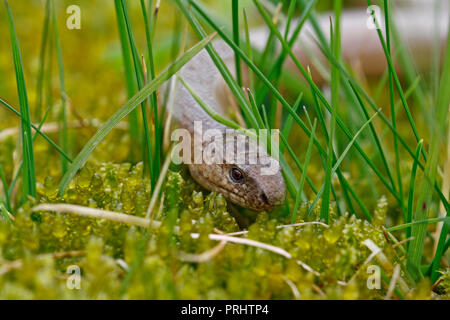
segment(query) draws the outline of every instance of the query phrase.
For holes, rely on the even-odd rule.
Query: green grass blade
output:
[[[125,80],[128,98],[130,98],[135,94],[136,90],[136,83],[133,71],[133,62],[131,58],[130,49],[127,32],[123,15],[122,9],[119,1],[115,1],[115,6],[116,16],[121,46],[123,63],[125,75]],[[139,145],[141,141],[140,130],[140,125],[138,119],[137,110],[133,110],[128,116],[129,122],[129,126],[131,141],[136,141]],[[134,151],[133,145],[132,144],[130,154],[131,160],[136,160],[137,156]]]
[[[17,88],[19,97],[20,112],[21,116],[22,150],[24,162],[23,172],[22,176],[23,196],[29,195],[36,198],[36,181],[34,155],[31,131],[31,120],[26,87],[23,68],[19,45],[17,35],[15,29],[11,11],[7,0],[5,0],[5,4],[7,11],[8,20],[14,64],[15,68]]]
[[[255,99],[251,91],[252,90],[247,90],[249,100],[252,108],[252,112],[254,113],[258,123],[260,129],[266,128],[266,126],[262,118],[260,113]]]
[[[288,143],[288,142],[285,136],[281,133],[280,132],[280,136],[284,145],[288,151],[288,152],[294,161],[297,167],[302,174],[306,174],[306,173],[301,165],[299,160],[295,153]],[[315,186],[313,184],[311,179],[306,175],[306,179],[311,188],[315,194],[317,194],[317,190]],[[297,187],[293,195],[295,196],[298,189],[298,187]]]
[[[11,207],[10,198],[8,192],[8,187],[5,175],[1,163],[0,165],[0,181],[2,182],[4,195],[4,199],[6,207],[8,211],[11,211]]]
[[[385,168],[385,170],[391,183],[393,189],[395,189],[395,185],[394,182],[385,153],[382,145],[378,135],[373,124],[371,123],[370,125],[370,129],[376,145],[382,160],[382,162]],[[349,84],[358,101],[358,105],[360,106],[363,113],[366,119],[368,119],[369,115],[366,108],[364,103],[360,95],[357,91],[352,82],[349,81]]]
[[[0,103],[2,104],[8,109],[21,119],[21,120],[31,124],[31,127],[40,135],[56,150],[70,162],[72,162],[71,158],[49,137],[36,126],[32,123],[26,121],[17,110],[16,110],[9,104],[4,100],[0,97]]]
[[[287,17],[285,32],[285,39],[288,39],[288,37],[292,20],[296,5],[296,0],[290,0]]]
[[[252,62],[253,60],[252,50],[251,43],[249,29],[247,15],[245,9],[243,9],[244,24],[246,40],[246,45],[247,55]],[[249,87],[251,92],[254,92],[255,88],[255,84],[254,83],[255,81],[253,73],[251,69],[249,68],[248,72],[249,80]]]
[[[19,165],[17,170],[12,180],[8,190],[7,197],[10,199],[14,190],[16,184],[18,180],[21,169],[22,171],[23,164],[23,160],[22,160]],[[38,129],[40,130],[45,122],[49,114],[50,110],[51,107],[49,106],[44,114],[43,118],[39,124]],[[38,134],[37,130],[34,134],[33,139],[33,143],[36,141]]]
[[[379,113],[380,112],[376,112],[370,119],[366,121],[363,125],[355,134],[352,139],[346,147],[342,153],[337,160],[332,169],[332,175],[335,175],[334,174],[340,165],[354,143],[355,143],[356,139],[364,130],[374,119]],[[324,191],[324,185],[322,185],[321,189],[320,189],[315,198],[308,212],[308,216],[312,210]],[[369,215],[366,215],[366,217],[370,222],[373,218]]]
[[[450,221],[450,217],[442,217],[438,218],[433,218],[416,221],[399,225],[390,228],[386,228],[386,231],[389,232],[400,230],[411,227],[411,226],[424,225],[426,226],[427,224],[441,222],[449,223]]]
[[[319,49],[320,47],[322,52],[328,59],[328,60],[334,64],[336,64],[347,79],[354,84],[354,85],[360,93],[369,104],[370,107],[375,111],[379,109],[377,105],[373,100],[367,93],[355,80],[347,70],[340,64],[336,62],[330,54],[324,47],[319,44]],[[406,142],[393,127],[392,124],[383,112],[380,112],[380,119],[384,122],[397,138],[398,140],[413,159],[414,159],[415,155],[411,149]],[[450,205],[446,198],[442,192],[439,186],[436,181],[434,187],[440,199],[447,211],[450,211]],[[419,168],[423,171],[425,167],[418,159],[418,164]],[[427,159],[426,152],[422,148],[422,154],[425,160]],[[399,200],[400,198],[396,199]]]
[[[292,47],[297,39],[303,27],[310,15],[312,11],[317,0],[310,0],[307,5],[303,9],[303,11],[298,23],[291,36],[287,42],[290,48]],[[279,78],[281,74],[281,69],[284,62],[288,54],[286,50],[283,48],[276,61],[267,78],[268,78],[271,83],[274,80]],[[263,85],[258,90],[256,94],[257,100],[259,102],[263,100],[266,95],[269,88]],[[273,39],[274,35],[271,29],[271,35]]]
[[[443,140],[450,102],[450,74],[450,32],[448,32],[447,39],[447,45],[443,69],[441,77],[439,93],[434,119],[429,153],[429,157],[425,166],[424,177],[421,182],[414,217],[414,221],[425,220],[429,215],[429,210],[431,203],[433,191],[433,187],[436,181],[436,177],[440,150],[440,146]],[[426,225],[413,225],[411,235],[415,238],[411,241],[407,255],[407,269],[413,278],[417,281],[421,276],[420,267],[426,231]],[[441,232],[445,230],[447,228],[442,228]],[[447,207],[447,216],[449,211]],[[440,251],[435,254],[440,254]]]
[[[240,46],[239,25],[239,0],[232,0],[232,12],[233,34],[233,40],[235,44],[239,47]],[[242,82],[241,67],[239,54],[235,53],[235,62],[236,76],[236,80],[240,88],[241,86],[242,88]]]
[[[126,116],[148,97],[153,92],[173,75],[194,56],[208,44],[215,35],[215,33],[207,37],[206,37],[194,46],[174,62],[154,79],[146,85],[120,108],[116,111],[112,117],[108,119],[83,148],[69,167],[67,172],[62,178],[59,187],[59,193],[62,195],[77,172],[84,164],[89,156],[92,152],[109,132]]]
[[[45,68],[46,54],[48,38],[49,29],[50,21],[50,0],[46,0],[45,9],[45,15],[44,19],[42,35],[40,52],[39,61],[39,65],[37,81],[36,90],[36,98],[34,114],[35,119],[39,119],[41,116],[41,111],[43,103],[43,89]]]
[[[398,140],[395,134],[393,136],[394,140],[395,160],[395,164],[397,175],[397,181],[398,191],[400,198],[400,206],[404,208],[403,201],[403,192],[401,175],[400,168],[400,159],[398,145]],[[396,131],[396,117],[394,96],[393,77],[393,73],[392,68],[388,68],[388,74],[389,92],[391,112],[392,124],[395,131]],[[385,28],[387,48],[389,55],[391,55],[390,32],[390,24],[389,5],[387,0],[384,0],[385,20]],[[394,184],[392,180],[391,182],[394,189]]]
[[[335,135],[336,119],[337,114],[336,110],[339,103],[339,72],[336,67],[332,66],[331,69],[331,112],[330,137],[328,143],[328,152],[326,164],[326,169],[324,189],[322,200],[320,217],[328,224],[329,220],[329,207],[331,187],[331,178],[332,180],[331,172],[334,156],[333,143]],[[330,18],[330,42],[334,58],[338,61],[340,60],[340,16],[342,8],[342,0],[338,0],[334,2],[335,17],[336,21],[335,32],[333,29],[333,24]]]
[[[295,200],[295,204],[292,213],[291,223],[294,224],[300,203],[301,197],[300,197],[303,191],[304,182],[307,175],[307,170],[309,162],[311,155],[314,138],[317,121],[315,118],[314,123],[312,129],[312,135],[310,139],[309,140],[305,158],[305,160],[303,168],[304,171],[302,175],[297,193]]]
[[[11,224],[14,222],[10,213],[7,209],[2,201],[0,201],[0,212],[3,217]]]
[[[418,157],[414,160],[411,172],[411,176],[410,180],[408,196],[408,203],[406,217],[404,218],[404,222],[407,223],[412,223],[413,209],[414,192],[415,186],[415,181],[417,169],[417,159],[419,159],[421,151],[423,144],[423,140],[421,140],[418,144],[416,150],[416,157]],[[406,231],[406,238],[410,238],[411,236],[411,228],[407,228]],[[409,247],[409,243],[408,242],[407,247]]]
[[[285,137],[288,138],[292,128],[293,122],[293,117],[289,114],[287,117],[283,126],[282,132]],[[303,92],[301,92],[298,97],[293,107],[294,112],[297,112],[303,97]],[[285,149],[281,147],[280,151],[283,152],[284,150]],[[311,124],[310,124],[311,126],[313,125]]]
[[[131,49],[132,56],[134,68],[134,75],[136,79],[138,90],[141,90],[144,85],[144,74],[143,67],[141,61],[134,39],[129,18],[127,11],[127,7],[123,0],[115,0],[121,4],[119,4],[124,21],[128,37],[129,45]],[[146,105],[144,100],[141,104],[141,111],[143,123],[142,142],[142,157],[144,164],[144,172],[148,166],[150,172],[151,184],[152,189],[154,188],[156,181],[156,177],[153,171],[153,158],[150,137],[150,133],[149,129]]]
[[[393,63],[391,57],[390,53],[381,32],[381,28],[379,28],[379,24],[373,11],[372,14],[373,18],[377,27],[377,32],[384,51],[391,74],[393,77],[394,83],[400,96],[411,127],[417,142],[420,141],[420,137],[418,133],[417,129],[407,102],[396,71]],[[371,0],[367,0],[368,5],[371,6],[372,4]]]
[[[402,76],[402,81],[405,81],[411,87],[415,79],[422,76],[418,73],[412,54],[402,36],[399,32],[394,19],[390,19],[389,24],[391,28],[392,37],[395,43],[394,61],[397,59],[402,68],[403,73]],[[424,83],[420,83],[417,87],[417,89],[412,93],[420,114],[425,116],[425,121],[430,127],[431,123],[431,119],[430,114],[427,109],[430,107],[430,101],[426,97]],[[435,52],[436,47],[433,42],[433,54],[430,58],[432,65],[430,75],[433,75],[435,67],[440,68],[440,51]],[[440,44],[439,36],[438,38],[432,40],[437,40],[438,48]],[[436,81],[438,84],[439,76],[439,72],[437,72],[437,76]],[[433,92],[433,99],[437,97],[437,93]],[[432,84],[435,83],[433,78]],[[405,93],[405,97],[408,98]]]
[[[150,104],[151,110],[153,114],[154,126],[153,155],[152,164],[153,177],[159,176],[160,170],[160,163],[162,139],[162,126],[159,119],[157,100],[157,95],[155,91],[150,98]],[[146,83],[154,79],[155,77],[155,67],[154,63],[152,38],[151,34],[153,30],[152,29],[152,25],[154,28],[154,25],[147,15],[147,11],[145,5],[145,1],[141,0],[141,7],[143,15],[144,20],[148,54],[148,58],[150,70],[150,79],[145,79]],[[156,178],[153,182],[152,187],[154,187],[156,183]],[[150,5],[149,8],[150,11]]]
[[[67,120],[67,97],[65,83],[64,71],[61,45],[57,23],[56,14],[56,8],[53,0],[52,1],[52,20],[54,35],[54,39],[56,48],[59,76],[60,85],[61,101],[61,107],[58,124],[58,129],[59,143],[64,153],[68,154],[68,143]],[[68,163],[67,159],[61,155],[61,161],[62,175],[67,171]]]

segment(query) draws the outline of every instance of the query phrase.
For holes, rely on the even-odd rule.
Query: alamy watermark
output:
[[[69,30],[77,29],[81,29],[81,8],[77,5],[71,5],[67,7],[66,12],[69,15],[66,20],[66,25]]]
[[[367,279],[367,288],[370,290],[378,289],[377,290],[381,289],[381,268],[377,265],[369,265],[367,268],[367,274],[370,274]]]
[[[77,265],[71,265],[67,268],[66,273],[69,275],[66,281],[66,287],[70,290],[75,290],[73,289],[80,290],[81,288],[81,270],[79,266]]]
[[[366,21],[366,25],[368,29],[372,30],[379,29],[382,27],[382,14],[381,8],[377,5],[370,5],[367,9],[366,11],[368,15],[368,17]]]

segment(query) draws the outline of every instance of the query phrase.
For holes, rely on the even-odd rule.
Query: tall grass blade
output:
[[[21,172],[23,165],[23,158],[18,167],[18,169],[14,175],[8,190],[7,197],[10,199],[14,190],[16,184],[18,180],[20,172]],[[50,106],[49,106],[44,114],[44,115],[38,127],[39,130],[41,129],[46,120],[50,110]],[[36,131],[33,136],[33,142],[34,144],[38,136],[38,131]],[[70,158],[68,161],[72,162],[71,161]]]
[[[398,191],[400,199],[400,206],[403,207],[403,192],[401,175],[400,166],[400,159],[398,145],[398,140],[395,134],[393,136],[394,140],[395,158],[395,164],[397,175],[397,179]],[[388,68],[389,95],[390,99],[391,115],[392,123],[394,131],[396,131],[396,114],[394,96],[393,77],[393,73],[392,68]],[[385,20],[385,28],[387,48],[388,54],[391,55],[391,50],[390,37],[391,39],[390,30],[390,24],[389,5],[387,0],[384,0]],[[393,182],[391,180],[393,188],[396,188]]]
[[[45,14],[42,35],[40,52],[39,61],[39,65],[37,81],[36,90],[36,100],[34,114],[35,119],[39,119],[41,116],[41,111],[43,103],[43,88],[45,67],[47,46],[50,21],[50,0],[46,0],[45,9]]]
[[[404,217],[404,222],[407,223],[412,223],[413,211],[414,190],[415,188],[415,181],[417,169],[417,165],[418,163],[417,159],[419,159],[421,151],[423,144],[423,140],[421,140],[418,144],[416,150],[416,158],[413,163],[413,166],[411,171],[411,175],[408,196],[408,203],[406,217]],[[411,236],[411,228],[407,228],[406,231],[406,238],[410,238]],[[408,248],[409,247],[409,243],[408,242],[407,247]]]
[[[11,207],[10,198],[8,192],[8,187],[6,177],[2,166],[0,163],[0,181],[1,181],[3,186],[4,200],[6,207],[8,211],[11,211]]]
[[[235,44],[239,47],[240,46],[239,23],[239,0],[232,0],[232,12],[233,34],[233,40]],[[241,86],[242,88],[242,82],[241,67],[239,55],[235,52],[235,60],[236,76],[236,80],[240,88]]]
[[[356,88],[368,103],[371,108],[376,111],[380,109],[379,108],[372,98],[368,95],[366,91],[361,87],[344,67],[340,64],[336,62],[330,54],[324,47],[319,45],[322,52],[333,64],[336,64],[348,80],[348,81],[353,83]],[[380,119],[384,122],[397,138],[404,148],[413,159],[415,158],[415,154],[411,149],[406,142],[393,127],[392,124],[384,113],[380,111]],[[442,192],[440,187],[435,181],[434,187],[440,199],[447,211],[450,211],[450,205],[446,198]],[[418,159],[418,164],[419,168],[423,171],[425,167]],[[427,158],[426,153],[422,147],[422,155],[426,161]],[[380,177],[383,183],[387,186],[385,181]],[[376,169],[371,167],[372,169],[374,170]],[[399,197],[396,199],[399,201]]]
[[[115,6],[116,16],[121,46],[123,63],[125,75],[125,80],[128,98],[130,98],[135,94],[136,90],[136,83],[135,78],[133,72],[133,62],[131,58],[130,49],[125,21],[124,20],[122,8],[119,1],[115,0]],[[137,110],[133,110],[128,117],[129,121],[129,127],[131,140],[135,142],[139,143],[141,142],[140,129],[140,125],[138,119]],[[131,146],[130,157],[132,161],[137,159],[137,156],[134,151],[133,143]]]
[[[330,137],[328,143],[328,152],[326,166],[325,182],[320,216],[328,225],[329,219],[329,206],[331,186],[331,172],[334,154],[333,145],[336,123],[336,112],[339,102],[339,72],[336,67],[332,66],[331,69],[331,96],[332,100],[331,105],[332,110],[331,112]],[[333,55],[338,62],[340,59],[340,16],[342,8],[342,0],[338,0],[334,2],[335,17],[336,21],[335,31],[334,32],[332,22],[330,17],[330,38]]]
[[[385,232],[390,232],[399,230],[411,227],[411,226],[426,225],[431,223],[444,222],[448,224],[450,221],[450,217],[442,217],[438,218],[433,218],[415,221],[413,222],[403,224],[388,228],[386,228]]]
[[[136,79],[138,90],[141,90],[144,85],[144,73],[143,66],[140,59],[134,39],[128,14],[126,5],[123,0],[115,0],[120,2],[121,12],[124,20],[132,55],[134,68],[134,74]],[[151,186],[153,190],[156,182],[156,178],[153,169],[153,158],[150,137],[150,129],[149,131],[147,112],[145,100],[141,104],[141,111],[143,123],[142,142],[142,158],[144,163],[144,169],[149,168],[151,181]]]
[[[56,8],[53,0],[52,1],[52,22],[53,26],[54,38],[56,49],[58,65],[59,76],[61,97],[61,109],[59,113],[58,129],[59,143],[63,151],[67,154],[68,152],[68,143],[67,120],[67,97],[65,83],[64,71],[61,45],[57,23],[56,14]],[[67,159],[61,155],[61,163],[62,175],[67,171],[68,163]]]
[[[376,112],[370,119],[366,121],[363,125],[355,134],[352,139],[346,147],[342,153],[337,160],[332,169],[332,175],[335,175],[334,174],[342,162],[352,146],[355,143],[356,139],[364,130],[374,119],[378,114],[380,112]],[[315,198],[308,212],[308,216],[312,210],[324,191],[324,185],[322,185],[321,189],[320,189]],[[370,222],[373,218],[365,212],[366,216],[366,217]]]
[[[441,76],[439,94],[433,123],[431,140],[429,153],[429,157],[425,166],[424,177],[420,184],[418,197],[414,217],[414,221],[424,220],[428,217],[433,193],[433,187],[436,181],[436,177],[440,150],[440,146],[443,140],[450,102],[450,65],[450,29],[447,36],[447,45],[442,75]],[[407,269],[413,278],[417,281],[421,276],[420,267],[426,231],[426,225],[413,225],[411,234],[414,238],[410,244],[407,254]],[[441,250],[445,241],[440,239],[437,247]],[[441,236],[443,232],[447,233],[447,228],[443,227],[441,231]],[[440,260],[440,256],[437,260],[433,261],[436,267]],[[436,259],[443,251],[436,251]],[[447,208],[447,216],[450,212]]]
[[[36,179],[35,170],[34,155],[31,131],[31,120],[27,93],[22,62],[18,40],[15,29],[11,11],[7,0],[4,1],[6,7],[10,34],[12,51],[16,76],[17,89],[18,91],[21,119],[22,149],[24,165],[22,171],[22,197],[29,195],[36,198]]]
[[[21,119],[21,120],[27,122],[25,123],[30,123],[31,127],[41,136],[56,150],[64,157],[70,162],[72,162],[71,158],[49,137],[36,126],[32,123],[26,121],[24,117],[8,103],[0,97],[0,103],[4,105],[6,108],[12,112]]]
[[[380,27],[374,12],[371,13],[377,28],[377,32],[385,54],[389,69],[394,81],[394,83],[400,96],[403,105],[409,121],[411,127],[417,142],[420,141],[420,137],[407,102],[399,79],[396,71],[389,51],[385,41],[382,35]],[[373,1],[367,0],[368,5],[371,6]]]
[[[296,216],[300,205],[301,195],[303,191],[304,182],[307,175],[307,170],[309,162],[311,155],[314,138],[317,121],[315,118],[314,123],[312,129],[312,135],[310,139],[309,140],[305,158],[303,169],[304,170],[302,175],[297,193],[295,200],[295,204],[292,213],[291,224],[295,223]]]
[[[290,146],[286,138],[283,134],[284,133],[280,133],[280,136],[282,140],[284,146],[288,151],[291,157],[294,161],[297,167],[302,174],[302,175],[306,174],[306,179],[311,188],[315,194],[317,194],[317,190],[316,188],[307,174],[304,170],[304,169],[301,165],[299,160],[295,153]],[[297,194],[298,186],[293,194],[294,198]],[[285,167],[282,168],[285,169]]]
[[[154,131],[153,150],[152,169],[153,173],[153,177],[159,176],[160,170],[161,145],[162,143],[162,126],[159,119],[157,100],[157,95],[155,91],[150,97],[150,102],[151,112],[153,112]],[[144,20],[148,54],[148,58],[150,70],[150,78],[145,80],[146,83],[154,79],[155,77],[155,65],[154,65],[152,32],[154,27],[151,20],[147,14],[147,12],[144,0],[141,0],[141,7],[143,15]],[[152,187],[155,187],[156,179],[151,177],[152,183]],[[151,9],[150,7],[151,3],[149,5],[149,10]]]

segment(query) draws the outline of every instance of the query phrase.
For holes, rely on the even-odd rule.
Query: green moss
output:
[[[289,219],[266,213],[259,214],[249,228],[247,238],[276,246],[292,254],[290,259],[266,250],[246,245],[229,243],[215,256],[203,263],[189,263],[178,259],[182,253],[200,254],[218,245],[217,241],[210,240],[207,235],[216,231],[229,232],[240,231],[237,223],[227,210],[226,200],[219,194],[205,192],[183,172],[169,172],[162,215],[158,218],[164,225],[150,236],[142,262],[136,270],[124,298],[148,299],[295,299],[292,285],[296,287],[302,299],[377,299],[385,297],[388,285],[382,280],[380,289],[368,290],[367,281],[370,276],[364,263],[371,252],[363,243],[368,238],[381,249],[388,260],[382,263],[375,258],[368,264],[379,265],[389,279],[392,275],[392,265],[402,261],[386,240],[380,227],[387,211],[387,201],[381,198],[374,213],[374,225],[350,215],[337,216],[332,206],[329,227],[316,224],[281,228],[277,226],[289,223]],[[29,212],[34,203],[30,201],[21,207],[13,224],[2,222],[0,226],[1,269],[0,274],[0,298],[84,298],[99,299],[118,298],[122,282],[129,267],[135,259],[142,230],[114,222],[65,214],[44,212],[38,213],[39,220]],[[142,165],[110,164],[101,165],[87,164],[61,199],[56,195],[54,179],[46,178],[40,189],[38,202],[67,202],[144,216],[149,198],[148,181],[142,178]],[[75,264],[81,271],[81,289],[67,289],[67,282],[71,278],[66,269]],[[301,207],[296,222],[317,221],[320,211],[320,202],[308,218],[306,203]],[[408,294],[408,298],[429,298],[430,284],[424,283]],[[448,297],[448,270],[441,285],[443,297]],[[316,275],[297,264],[298,259],[320,274]],[[190,233],[200,233],[199,238],[192,238]],[[171,232],[176,225],[180,228],[178,233]]]

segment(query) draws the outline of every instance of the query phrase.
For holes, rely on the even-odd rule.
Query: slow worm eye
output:
[[[229,172],[230,178],[233,182],[241,184],[244,182],[245,177],[243,172],[239,169],[235,167],[232,167]]]

